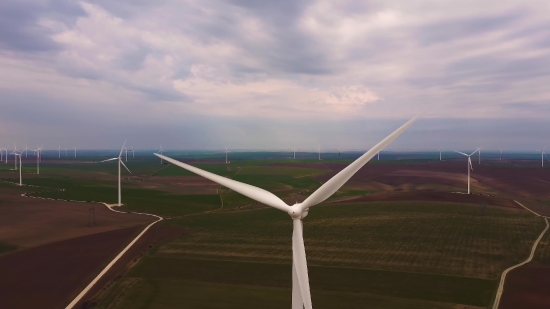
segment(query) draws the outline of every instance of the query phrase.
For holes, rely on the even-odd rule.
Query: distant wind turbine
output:
[[[161,145],[160,144],[160,148],[159,153],[162,154],[163,153],[163,149]],[[160,160],[162,161],[160,161],[162,165],[163,163],[162,157]]]
[[[294,148],[293,157],[293,159],[296,159],[296,148]]]
[[[322,160],[321,159],[320,153],[321,155],[320,149],[320,145],[318,148],[318,160]]]
[[[438,157],[440,157],[440,161],[442,161],[442,153],[441,148],[439,148],[439,152],[440,156]]]
[[[22,151],[18,153],[15,149],[13,153],[15,157],[16,157],[15,162],[17,162],[17,156],[19,156],[19,172],[20,179],[19,186],[22,186],[22,158],[21,158],[23,151]]]
[[[229,161],[228,160],[228,156],[229,150],[228,152],[227,147],[223,147],[225,148],[225,163],[228,164],[231,162]]]
[[[470,194],[470,170],[473,170],[473,167],[471,161],[471,156],[478,152],[480,148],[477,149],[469,155],[462,152],[456,151],[454,151],[465,156],[468,158],[467,165],[468,163],[468,194]]]
[[[502,154],[503,150],[502,149],[498,149],[500,150],[500,161],[502,161]]]
[[[122,160],[121,156],[125,148],[125,141],[122,147],[118,157],[113,158],[105,160],[98,162],[99,163],[115,160],[118,160],[118,206],[122,206],[121,199],[121,165],[125,167],[131,175],[131,172]]]
[[[544,166],[544,156],[546,155],[545,150],[545,148],[541,149],[543,150],[538,150],[541,151],[541,164],[543,168]]]
[[[481,151],[481,147],[479,147],[478,150],[478,164],[480,164],[480,159]]]
[[[293,259],[292,270],[292,309],[312,309],[312,304],[310,290],[306,256],[303,234],[303,225],[302,221],[308,214],[309,208],[321,203],[331,196],[337,191],[380,150],[389,144],[411,125],[417,118],[413,118],[376,145],[356,160],[325,183],[305,200],[301,203],[297,203],[291,206],[272,193],[260,188],[217,175],[192,166],[159,154],[154,154],[171,163],[217,183],[252,199],[264,204],[288,213],[292,219],[293,223],[292,246],[292,255]]]
[[[39,163],[41,160],[41,150],[43,150],[39,147],[38,146],[36,150],[35,150],[37,161],[37,175],[39,175]]]
[[[14,151],[12,153],[14,156],[15,161],[14,162],[15,165],[13,166],[15,166],[14,169],[17,170],[17,149],[15,143],[14,144]]]
[[[380,158],[380,152],[378,152],[377,155],[377,160],[381,159]]]
[[[58,158],[60,158],[60,147],[59,145],[58,152]]]
[[[77,151],[76,147],[72,147],[74,148],[74,156],[76,159],[77,155]]]

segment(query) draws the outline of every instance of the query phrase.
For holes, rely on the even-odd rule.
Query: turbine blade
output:
[[[112,158],[110,159],[109,159],[97,162],[98,163],[99,163],[115,160],[119,158]]]
[[[130,170],[128,168],[121,159],[120,162],[128,171],[128,173],[129,171],[131,175],[132,174]]]
[[[293,258],[292,269],[292,309],[303,309],[303,302],[297,274],[294,260]]]
[[[312,309],[312,305],[311,298],[309,282],[305,249],[303,238],[302,219],[293,219],[293,233],[292,240],[293,262],[295,268],[302,300],[304,305],[305,309]]]
[[[121,157],[123,151],[125,146],[126,140],[125,140],[122,147],[118,157]]]
[[[340,188],[362,167],[381,150],[384,148],[407,129],[411,125],[416,121],[418,117],[414,117],[380,142],[360,157],[325,183],[305,200],[301,205],[302,210],[318,204],[322,202],[328,198]]]
[[[454,151],[465,156],[469,157],[470,156],[462,152],[456,151]]]
[[[477,152],[482,148],[480,147],[478,147],[475,151],[470,154],[470,156],[476,153]]]
[[[287,212],[292,208],[274,194],[263,189],[240,182],[214,174],[162,155],[155,153],[156,156],[171,163],[210,180],[248,197],[261,203],[281,210]]]

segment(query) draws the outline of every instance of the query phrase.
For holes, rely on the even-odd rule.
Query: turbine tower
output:
[[[293,159],[296,159],[296,150],[294,147]]]
[[[500,161],[502,161],[502,151],[503,153],[502,149],[498,149],[500,150]]]
[[[113,158],[105,160],[98,162],[99,163],[115,160],[118,160],[118,206],[122,206],[121,199],[121,165],[123,166],[132,174],[131,172],[122,160],[121,156],[125,148],[125,141],[122,147],[118,157]]]
[[[406,123],[329,180],[301,203],[297,203],[291,206],[272,193],[260,188],[217,175],[192,166],[159,154],[154,154],[171,163],[210,180],[257,201],[264,204],[288,213],[293,221],[292,248],[292,256],[293,260],[292,271],[292,309],[312,309],[312,305],[308,275],[306,255],[303,237],[303,228],[302,221],[307,215],[310,207],[312,207],[323,202],[337,191],[361,168],[383,148],[389,144],[411,125],[416,119],[416,117]]]
[[[20,179],[19,186],[22,186],[22,158],[21,158],[23,151],[19,152],[18,153],[15,149],[12,153],[15,157],[15,161],[17,165],[17,157],[19,156],[19,172]],[[16,169],[17,171],[17,168]]]
[[[74,148],[74,156],[76,159],[77,155],[77,151],[76,147],[72,147]]]
[[[318,148],[318,160],[321,160],[320,153],[320,145]]]
[[[439,156],[441,162],[442,160],[442,152],[440,147],[439,149]]]
[[[473,155],[481,149],[479,148],[477,149],[469,155],[462,152],[456,151],[454,151],[465,156],[468,158],[468,168],[467,166],[468,172],[468,193],[466,194],[470,194],[470,171],[474,169],[473,168],[471,161],[471,156]]]
[[[58,152],[58,158],[60,158],[60,147],[59,145]]]

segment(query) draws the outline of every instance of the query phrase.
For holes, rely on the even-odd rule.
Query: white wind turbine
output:
[[[35,151],[37,159],[37,175],[39,175],[39,164],[41,160],[41,149],[42,151],[41,147],[37,147],[37,149]]]
[[[23,151],[19,152],[18,153],[15,149],[14,152],[11,153],[14,154],[15,158],[16,158],[15,161],[17,164],[17,156],[19,156],[19,172],[20,179],[19,186],[22,186],[22,158],[21,158]]]
[[[377,160],[381,159],[380,158],[380,152],[378,152],[377,155]]]
[[[118,160],[118,206],[122,206],[121,199],[121,165],[123,165],[128,171],[131,175],[131,172],[122,160],[121,156],[125,148],[125,141],[122,147],[118,157],[113,158],[105,160],[98,162],[99,163],[115,160]]]
[[[462,152],[456,151],[454,151],[465,156],[468,158],[468,194],[470,194],[470,170],[473,170],[473,167],[471,161],[471,156],[478,152],[480,148],[477,149],[469,155]]]
[[[159,151],[161,155],[163,153],[163,149],[161,145],[160,146],[160,150]],[[163,163],[162,157],[160,160],[162,161],[160,161],[162,165]]]
[[[11,154],[15,155],[14,156],[14,161],[15,165],[14,170],[17,170],[17,149],[15,143],[14,144],[14,150]]]
[[[60,147],[59,145],[58,152],[58,158],[60,158]]]
[[[541,151],[540,149],[541,153],[541,164],[543,168],[544,166],[544,156],[546,155],[545,150],[547,148],[543,148]]]
[[[500,161],[502,161],[502,154],[503,150],[502,149],[498,149],[500,150]]]
[[[225,163],[228,164],[231,162],[229,161],[228,160],[228,156],[229,150],[228,152],[227,147],[225,147]]]
[[[480,160],[481,150],[482,147],[479,147],[478,150],[478,164],[480,164]]]
[[[72,147],[74,148],[74,156],[76,159],[77,155],[77,151],[76,147]]]
[[[303,237],[303,230],[302,219],[306,217],[310,207],[314,206],[326,200],[339,189],[362,167],[380,150],[389,144],[396,138],[416,120],[415,117],[402,126],[336,175],[325,183],[305,200],[301,203],[297,203],[291,206],[287,205],[285,202],[275,195],[263,189],[217,175],[200,169],[159,154],[155,155],[171,163],[217,183],[239,193],[264,204],[283,211],[289,214],[293,221],[292,250],[293,261],[292,274],[292,309],[311,309],[312,307],[305,249]]]
[[[296,148],[294,148],[293,155],[293,159],[296,159]]]
[[[28,148],[28,146],[26,145],[24,150],[25,152],[25,156],[27,159],[28,156],[28,152],[27,154]]]
[[[438,157],[440,157],[440,161],[442,161],[442,153],[441,148],[439,148],[439,152],[440,156]]]
[[[125,146],[124,151],[125,149],[125,160],[127,163],[128,155],[128,150]]]
[[[8,149],[6,148],[1,148],[5,150],[5,164],[9,163],[8,162]]]
[[[318,148],[318,160],[322,160],[321,159],[320,152],[321,154],[320,149],[320,145]]]
[[[4,161],[3,160],[4,152],[3,153],[4,148],[0,148],[0,162]],[[6,155],[7,157],[7,152]]]

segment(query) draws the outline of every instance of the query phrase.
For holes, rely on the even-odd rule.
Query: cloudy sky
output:
[[[10,145],[15,142],[32,146],[39,144],[52,148],[75,145],[81,148],[116,148],[125,139],[136,147],[147,148],[162,144],[168,148],[243,148],[334,147],[355,149],[369,147],[411,117],[421,113],[424,117],[392,145],[393,149],[473,148],[483,144],[488,148],[535,149],[550,145],[550,4],[547,0],[465,0],[459,1],[425,0],[328,1],[266,0],[98,0],[82,1],[60,0],[1,0],[0,8],[0,143]]]

